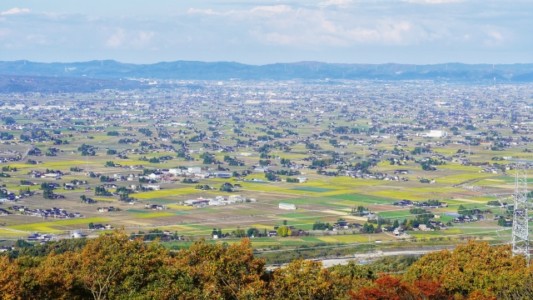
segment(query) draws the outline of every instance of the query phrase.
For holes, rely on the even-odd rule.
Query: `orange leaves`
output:
[[[255,258],[248,238],[234,244],[209,244],[204,241],[197,242],[187,249],[171,254],[157,243],[148,244],[139,240],[131,241],[123,232],[116,232],[87,242],[84,248],[78,251],[72,251],[40,257],[22,256],[14,260],[0,255],[0,299],[115,299],[119,298],[136,299],[339,299],[436,299],[528,299],[533,292],[533,268],[528,268],[523,258],[512,256],[508,246],[491,247],[485,243],[470,243],[459,246],[453,251],[442,251],[426,255],[408,268],[406,273],[399,275],[384,274],[376,278],[376,270],[370,265],[361,266],[354,263],[325,270],[320,262],[297,260],[271,273],[265,271],[265,261]]]
[[[369,287],[363,287],[356,293],[351,294],[353,300],[386,300],[417,299],[415,297],[416,293],[410,285],[406,283],[402,282],[400,278],[388,275],[385,275],[380,277],[375,281],[373,286]]]
[[[6,256],[0,256],[0,295],[1,299],[9,300],[14,299],[19,299],[20,295],[20,276],[19,272],[20,272],[19,266],[16,262],[11,260]]]
[[[528,277],[532,273],[527,271],[525,260],[521,257],[513,257],[509,246],[491,246],[486,243],[470,242],[464,245],[458,245],[454,251],[444,251],[428,254],[410,267],[405,275],[406,279],[412,282],[416,280],[427,279],[439,282],[444,290],[451,294],[457,294],[466,296],[476,291],[491,291],[496,295],[504,296],[508,293],[514,293],[525,286]]]
[[[301,260],[295,260],[285,267],[276,270],[272,276],[269,288],[272,299],[334,299],[334,284],[328,270],[323,268],[320,262]]]
[[[265,293],[265,282],[261,280],[264,270],[264,261],[254,257],[250,243],[248,239],[244,239],[239,243],[228,245],[209,245],[203,241],[195,243],[188,249],[178,252],[175,267],[185,272],[195,284],[193,288],[192,293],[198,297],[230,299],[244,298],[259,299],[263,297]]]
[[[445,292],[438,282],[427,280],[420,280],[412,283],[405,281],[400,277],[389,275],[383,275],[375,280],[373,284],[367,287],[364,287],[355,292],[350,290],[349,294],[353,300],[402,300],[409,299],[418,300],[431,299],[435,300],[442,299],[453,299],[453,297]]]

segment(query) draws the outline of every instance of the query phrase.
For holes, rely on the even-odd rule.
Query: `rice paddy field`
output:
[[[492,241],[504,241],[510,237],[509,227],[498,226],[498,216],[509,217],[507,208],[486,205],[491,200],[512,201],[515,185],[516,161],[533,161],[530,142],[517,142],[499,149],[493,138],[507,134],[528,141],[532,131],[507,130],[512,121],[505,119],[495,120],[508,127],[496,127],[481,123],[465,135],[448,135],[432,138],[421,135],[420,126],[431,127],[426,119],[408,114],[413,109],[450,114],[460,108],[459,104],[437,109],[420,101],[400,109],[387,102],[353,99],[344,90],[353,91],[349,86],[338,91],[351,106],[335,106],[322,98],[299,103],[303,109],[282,102],[266,105],[236,99],[224,104],[198,99],[178,98],[164,101],[154,94],[147,94],[147,100],[131,102],[132,93],[116,94],[110,104],[102,100],[103,95],[84,95],[76,101],[54,94],[55,100],[70,106],[77,114],[75,119],[67,119],[47,110],[43,118],[26,112],[11,112],[20,127],[3,127],[0,132],[12,132],[16,138],[0,143],[0,157],[9,157],[10,153],[20,153],[21,159],[1,163],[3,169],[0,183],[5,191],[20,195],[26,188],[35,194],[13,201],[5,199],[0,205],[8,214],[0,214],[0,238],[7,241],[25,238],[32,233],[51,234],[63,239],[75,230],[94,237],[102,232],[89,228],[89,224],[100,224],[130,232],[158,229],[179,233],[186,241],[172,242],[175,247],[202,238],[211,240],[213,228],[230,235],[225,239],[212,242],[233,241],[235,232],[255,228],[261,233],[269,233],[283,224],[303,233],[298,237],[254,237],[252,243],[258,250],[318,245],[397,244],[412,242],[452,244],[464,239],[475,238]],[[360,207],[384,222],[383,227],[396,221],[402,223],[417,219],[410,206],[397,205],[406,200],[413,202],[436,201],[446,204],[441,207],[426,208],[447,228],[429,231],[407,228],[401,237],[386,231],[375,233],[361,232],[361,227],[374,219],[353,213]],[[230,195],[247,201],[223,205],[190,205],[191,201],[201,199],[230,198]],[[476,222],[453,222],[460,209],[478,210],[484,217]],[[66,218],[42,217],[30,211],[58,208],[79,216]],[[346,220],[352,227],[325,231],[312,229],[317,222],[335,224],[340,220]],[[23,142],[20,136],[35,131],[32,124],[46,132],[45,137]],[[42,184],[58,184],[53,192],[58,199],[45,199]],[[130,189],[129,201],[122,201],[119,194],[122,188]],[[37,176],[59,171],[58,179]],[[395,120],[401,120],[404,132],[397,132]],[[422,166],[429,159],[434,170],[425,170]],[[381,122],[381,131],[371,131],[377,121]],[[97,194],[96,188],[104,187],[108,194]],[[92,198],[96,203],[84,203],[81,198]],[[281,208],[280,203],[294,206],[289,210]],[[223,191],[222,186],[232,185],[232,191]],[[72,189],[65,189],[65,183],[75,183]],[[152,104],[153,99],[161,100],[160,107]],[[131,109],[126,111],[120,103],[127,103]],[[230,173],[220,179],[216,172]],[[530,185],[533,181],[529,173],[525,178]],[[92,99],[78,108],[80,101]],[[241,112],[232,116],[232,110]],[[369,167],[360,167],[368,161]],[[271,172],[275,178],[266,178]]]

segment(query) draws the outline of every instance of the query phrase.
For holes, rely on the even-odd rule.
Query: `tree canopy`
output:
[[[212,244],[202,240],[194,243],[188,248],[172,253],[156,241],[147,243],[140,239],[131,240],[124,232],[116,232],[72,245],[63,241],[35,252],[22,252],[15,258],[0,254],[0,299],[13,299],[530,299],[533,294],[532,268],[528,267],[523,257],[513,257],[509,245],[491,246],[486,243],[472,242],[458,246],[453,252],[448,250],[431,253],[422,257],[413,263],[413,259],[392,260],[388,257],[377,264],[362,265],[352,262],[327,269],[318,261],[297,260],[274,270],[268,270],[263,259],[255,258],[249,238],[232,244],[222,243]]]

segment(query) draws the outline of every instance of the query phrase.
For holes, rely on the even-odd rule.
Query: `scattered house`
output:
[[[305,177],[297,177],[298,182],[300,183],[304,183],[308,181],[309,180]]]
[[[397,201],[399,202],[394,202],[393,205],[398,206],[414,206],[413,201],[404,199],[405,200]]]
[[[143,188],[146,190],[152,190],[156,191],[161,189],[160,185],[153,184],[149,184],[147,185],[143,185]]]
[[[396,236],[401,236],[404,232],[403,228],[399,227],[398,227],[393,230],[393,234]]]
[[[70,235],[71,238],[76,238],[74,239],[86,237],[87,235],[82,233],[81,231],[73,231]]]
[[[263,173],[268,172],[269,168],[267,167],[255,167],[253,170],[254,173]]]
[[[202,173],[202,168],[200,167],[191,167],[187,168],[187,173],[192,174],[198,174]]]
[[[272,231],[268,231],[267,235],[269,236],[267,237],[274,237],[278,235],[277,233],[278,232],[274,230]]]
[[[34,233],[32,234],[30,234],[27,239],[31,241],[45,241],[43,242],[50,241],[53,237],[53,235],[48,234],[44,234]]]
[[[378,220],[378,215],[374,213],[371,213],[371,212],[365,216],[367,216],[367,222],[376,221]]]
[[[161,176],[158,174],[152,173],[146,176],[149,180],[159,180]]]
[[[168,170],[168,173],[174,176],[184,175],[185,174],[184,170],[176,168],[172,168]]]
[[[57,179],[55,180],[61,179],[61,174],[59,173],[45,173],[47,174],[43,174],[42,177],[48,179]]]
[[[399,170],[395,170],[394,173],[394,174],[405,175],[409,174],[409,170],[401,169],[397,169]]]
[[[226,201],[228,204],[241,203],[245,201],[245,197],[244,199],[241,195],[230,195],[227,199]]]
[[[440,138],[448,136],[446,135],[448,134],[444,131],[440,130],[430,130],[429,132],[422,134],[423,137],[436,138]]]
[[[228,172],[216,172],[212,174],[217,178],[230,178],[232,177],[232,173]]]
[[[89,229],[96,230],[110,230],[114,228],[109,224],[102,225],[104,224],[96,223],[98,224],[93,224],[92,228]]]
[[[281,202],[280,204],[279,202],[279,209],[288,210],[296,210],[296,206],[295,204],[285,203]]]
[[[79,213],[73,213],[61,208],[54,207],[50,209],[40,209],[42,208],[33,209],[23,206],[17,206],[13,206],[8,208],[14,211],[18,211],[20,214],[25,215],[46,218],[65,219],[78,218],[83,216]]]
[[[208,205],[211,206],[221,206],[227,204],[225,203],[216,197],[215,199],[209,199],[209,201]]]
[[[114,206],[109,206],[111,207],[100,207],[96,210],[101,213],[106,212],[111,212],[116,211],[119,209],[112,207]]]
[[[429,227],[425,224],[419,224],[418,229],[421,231],[433,231],[433,229]]]
[[[75,189],[75,185],[71,183],[65,183],[64,185],[64,189],[67,190],[73,190]]]
[[[84,203],[89,204],[93,204],[97,203],[97,201],[89,197],[85,197],[85,198],[81,200]]]
[[[157,210],[163,210],[166,208],[162,205],[154,204],[146,204],[144,208],[146,209]]]
[[[333,224],[333,230],[340,229],[349,229],[351,224],[344,220],[339,220],[339,221]]]
[[[184,204],[188,206],[203,207],[209,205],[210,199],[199,198],[197,199],[192,199],[186,200],[185,199]]]

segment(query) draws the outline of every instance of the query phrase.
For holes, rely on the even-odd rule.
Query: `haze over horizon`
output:
[[[471,64],[481,63],[500,64],[533,62],[533,41],[528,30],[533,27],[533,1],[517,0],[508,1],[454,0],[395,0],[373,1],[332,0],[310,1],[297,0],[277,1],[202,1],[187,2],[163,0],[148,4],[143,1],[44,1],[32,0],[24,1],[4,0],[0,5],[0,60],[27,60],[41,62],[73,62],[109,59],[127,63],[146,64],[167,61],[187,60],[200,61],[232,61],[246,64],[259,65],[280,62],[316,61],[332,63],[369,63],[432,64],[457,62]]]

